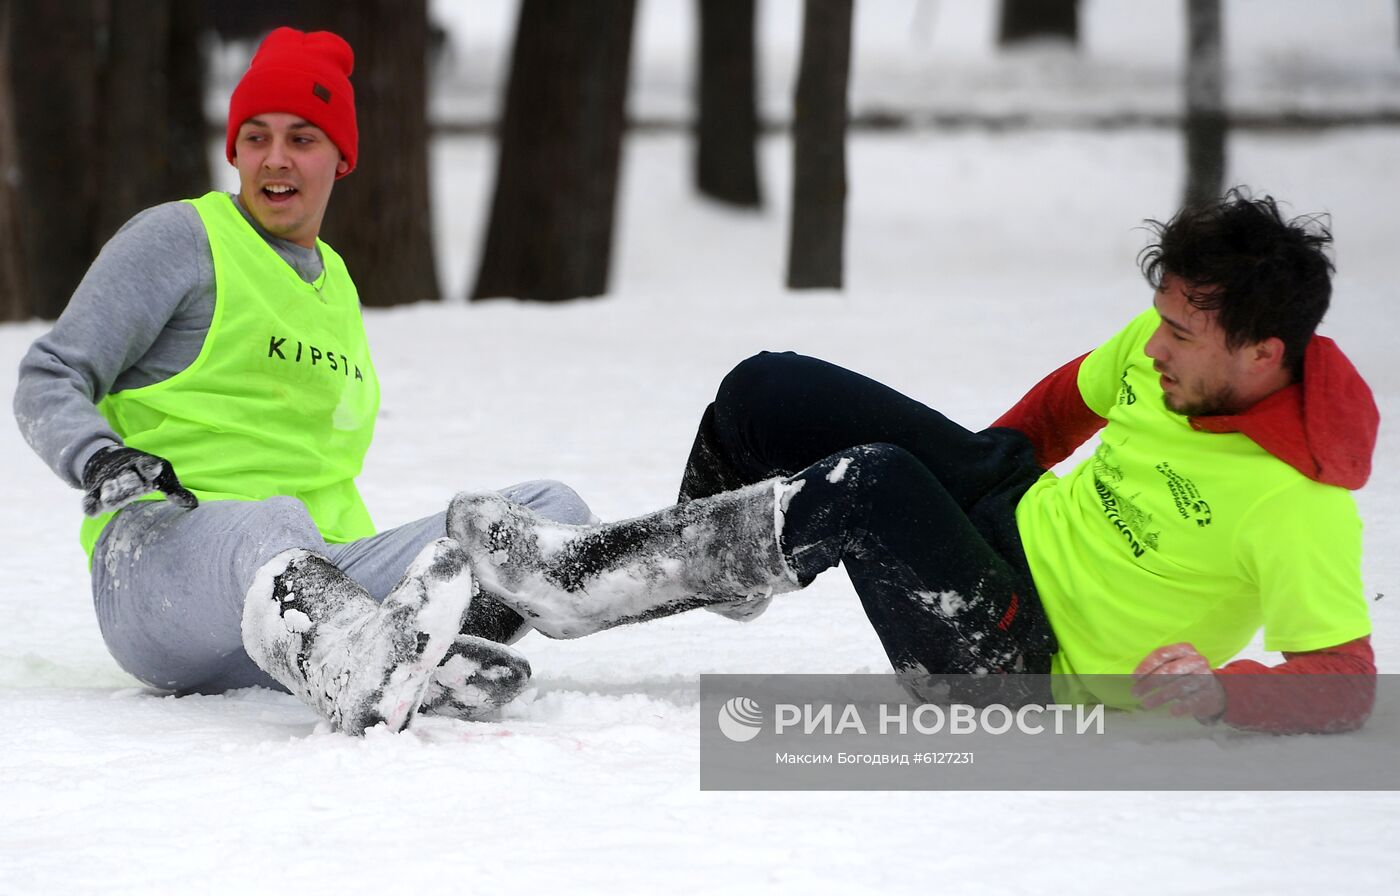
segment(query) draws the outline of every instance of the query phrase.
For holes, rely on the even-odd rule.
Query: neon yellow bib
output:
[[[187,369],[160,383],[110,394],[97,407],[128,446],[168,459],[182,483],[202,500],[259,500],[281,495],[302,500],[327,542],[340,543],[375,534],[372,522],[354,483],[371,440],[379,401],[378,383],[371,362],[356,289],[340,257],[324,243],[317,243],[324,265],[323,276],[314,284],[305,283],[247,222],[227,193],[212,192],[192,202],[208,232],[216,283],[215,311],[200,354]],[[90,559],[96,540],[113,514],[83,521],[80,540]]]
[[[1060,645],[1051,670],[1057,673],[1125,675],[1156,647],[1190,641],[1217,668],[1244,648],[1262,625],[1266,650],[1302,652],[1335,645],[1369,634],[1370,625],[1360,577],[1361,526],[1352,495],[1344,489],[1312,481],[1240,433],[1212,434],[1194,430],[1187,419],[1164,408],[1159,380],[1143,348],[1160,320],[1151,309],[1086,358],[1079,371],[1079,388],[1087,406],[1108,420],[1095,454],[1061,479],[1048,473],[1022,497],[1016,516],[1036,585]]]

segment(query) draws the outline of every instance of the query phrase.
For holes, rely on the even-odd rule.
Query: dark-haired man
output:
[[[549,635],[569,637],[702,605],[740,618],[761,611],[771,594],[803,587],[824,570],[843,562],[893,666],[913,690],[947,673],[1054,672],[1098,689],[1085,675],[1134,675],[1140,704],[1242,727],[1279,732],[1346,730],[1364,722],[1373,700],[1375,672],[1360,578],[1361,526],[1350,492],[1366,482],[1379,418],[1368,387],[1332,341],[1313,334],[1330,302],[1329,234],[1312,219],[1284,220],[1273,200],[1232,192],[1216,205],[1186,209],[1164,225],[1142,259],[1154,302],[1114,338],[1049,375],[990,428],[971,433],[923,404],[857,374],[799,355],[763,353],[729,373],[703,418],[683,479],[680,505],[650,516],[592,529],[555,527],[495,496],[458,496],[449,511],[449,530],[466,548],[477,576]],[[1262,626],[1266,649],[1285,653],[1280,666],[1232,659]],[[1101,429],[1095,454],[1063,477],[1046,472]],[[1325,687],[1259,687],[1260,682],[1302,681],[1293,673],[1335,673]]]
[[[278,28],[263,41],[230,100],[225,155],[238,171],[240,190],[155,206],[135,216],[102,249],[52,331],[39,338],[22,361],[14,409],[24,437],[61,478],[86,490],[81,541],[91,561],[94,604],[105,645],[122,667],[146,684],[170,691],[212,693],[254,685],[289,689],[340,730],[357,734],[374,725],[403,729],[418,710],[468,717],[512,698],[529,678],[525,659],[479,634],[506,640],[519,628],[514,613],[467,614],[473,583],[459,547],[445,536],[445,511],[383,532],[376,530],[355,484],[373,433],[380,397],[355,287],[340,257],[318,238],[333,186],[357,166],[357,137],[352,48],[336,34]],[[591,515],[576,494],[558,483],[534,482],[508,489],[512,497],[558,519],[584,523]]]

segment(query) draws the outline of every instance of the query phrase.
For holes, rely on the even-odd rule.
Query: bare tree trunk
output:
[[[756,92],[755,35],[755,0],[697,0],[700,28],[696,180],[699,192],[712,198],[742,207],[760,207],[761,201],[757,160],[758,118]]]
[[[13,31],[10,19],[14,0],[0,0],[0,321],[24,320],[30,316],[30,303],[20,221],[20,195],[15,186],[13,174],[17,171],[17,148],[15,142],[13,103],[10,87],[10,42]]]
[[[18,217],[32,298],[30,312],[47,319],[60,314],[99,246],[133,214],[151,205],[204,192],[209,186],[198,5],[178,0],[88,0],[60,3],[12,0],[10,7],[11,44],[8,71],[14,144],[9,167],[23,187]]]
[[[503,116],[499,127],[497,176],[488,231],[472,299],[506,296],[550,302],[603,294],[607,288],[625,116],[625,104],[635,0],[593,0],[588,3],[522,0]]]
[[[1185,70],[1186,115],[1184,121],[1187,177],[1183,197],[1184,205],[1216,200],[1222,192],[1226,159],[1227,123],[1224,100],[1224,75],[1221,0],[1187,0],[1188,22],[1188,49]]]
[[[805,0],[803,40],[793,123],[794,159],[793,198],[787,282],[789,289],[842,288],[843,266],[846,184],[845,139],[848,115],[848,85],[854,0]]]
[[[98,147],[95,114],[98,66],[98,11],[93,1],[41,2],[13,2],[11,8],[11,84],[21,186],[25,202],[20,220],[32,298],[30,313],[49,320],[58,317],[90,262],[96,194],[94,151],[131,155],[124,147]]]
[[[109,149],[93,153],[91,161],[97,166],[99,191],[95,193],[95,216],[89,236],[94,246],[102,243],[135,213],[157,202],[186,197],[169,194],[170,142],[167,115],[162,111],[169,108],[168,53],[170,45],[171,7],[169,0],[110,0],[105,63],[98,66],[97,146]],[[139,149],[131,144],[132,128],[140,128]]]
[[[167,155],[169,162],[165,194],[183,198],[200,196],[212,187],[212,179],[207,148],[209,124],[205,114],[204,101],[206,70],[201,47],[206,23],[202,4],[179,0],[170,0],[169,48],[167,55]]]
[[[441,298],[432,236],[428,155],[427,94],[428,0],[364,0],[355,4],[326,0],[309,20],[340,34],[352,45],[356,59],[352,82],[355,90],[359,131],[359,160],[356,171],[336,184],[322,235],[344,258],[365,306],[384,306]]]
[[[1002,0],[998,37],[999,46],[1006,46],[1033,40],[1054,39],[1064,40],[1073,46],[1078,43],[1078,0]]]

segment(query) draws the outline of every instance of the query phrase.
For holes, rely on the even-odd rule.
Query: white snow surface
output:
[[[382,891],[667,892],[1287,893],[1391,891],[1400,876],[1392,851],[1400,820],[1395,793],[1301,792],[708,793],[698,791],[699,674],[707,672],[884,672],[888,664],[844,574],[833,571],[745,626],[702,612],[562,643],[531,635],[518,645],[535,667],[534,687],[491,722],[422,718],[406,733],[354,739],[329,732],[292,696],[254,689],[217,697],[168,698],[141,687],[111,661],[96,630],[77,533],[79,495],[53,477],[10,426],[0,426],[0,458],[6,473],[0,589],[0,707],[10,722],[0,733],[0,893],[184,891],[334,893]],[[681,136],[636,137],[627,144],[611,296],[554,308],[511,303],[416,305],[366,315],[385,400],[361,487],[382,527],[440,510],[453,493],[550,476],[573,484],[605,520],[634,516],[672,501],[699,414],[730,366],[760,349],[798,349],[862,371],[924,400],[969,426],[984,426],[1051,368],[1103,341],[1151,299],[1134,265],[1143,218],[1170,215],[1182,180],[1179,139],[1159,130],[863,134],[851,138],[846,291],[791,294],[782,289],[790,146],[769,138],[761,157],[769,208],[749,216],[699,202],[689,189],[690,144]],[[1400,528],[1397,524],[1400,376],[1394,242],[1400,131],[1357,129],[1233,137],[1229,178],[1284,197],[1295,211],[1332,213],[1339,262],[1334,307],[1325,324],[1370,382],[1384,417],[1374,473],[1356,500],[1366,524],[1364,574],[1380,670],[1400,672]],[[1396,102],[1395,3],[1354,1],[1305,17],[1306,35],[1256,2],[1226,5],[1256,19],[1231,25],[1254,84],[1292,57],[1315,60],[1302,68],[1381,73],[1345,95]],[[488,142],[464,137],[437,143],[434,214],[444,283],[459,296],[476,266],[495,152]],[[1113,66],[1167,65],[1180,31],[1121,15],[1121,4],[1088,25],[1100,65],[1089,96],[1122,95]],[[0,392],[12,393],[15,364],[42,324],[0,325]],[[1386,717],[1354,737],[1393,754],[1400,723]],[[1282,746],[1220,735],[1232,749],[1256,750],[1262,763]],[[971,38],[953,55],[994,71]],[[922,6],[953,18],[960,3]],[[1285,11],[1321,9],[1323,4],[1284,3]],[[890,74],[888,91],[910,88]]]

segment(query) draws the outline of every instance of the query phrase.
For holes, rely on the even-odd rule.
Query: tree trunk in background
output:
[[[137,212],[160,203],[199,195],[208,190],[211,181],[205,152],[207,137],[202,104],[202,68],[199,47],[198,5],[176,0],[109,0],[105,64],[100,66],[99,100],[96,113],[98,136],[93,164],[99,172],[90,254],[94,254],[116,230]]]
[[[1224,98],[1224,75],[1221,0],[1187,0],[1188,24],[1188,48],[1185,73],[1186,113],[1184,123],[1186,151],[1186,181],[1183,198],[1184,204],[1213,201],[1221,196],[1225,171],[1227,127]]]
[[[1002,0],[997,43],[1002,47],[1028,41],[1050,39],[1066,40],[1072,46],[1078,44],[1078,0]]]
[[[846,185],[845,138],[848,115],[848,87],[852,28],[853,0],[805,0],[802,47],[793,126],[794,158],[793,197],[787,283],[790,289],[842,288]]]
[[[95,113],[98,75],[97,8],[91,0],[11,2],[10,80],[23,204],[20,222],[30,287],[30,314],[49,319],[58,317],[92,259],[92,232],[96,194],[95,153],[110,152],[130,158],[135,153],[130,146],[98,147]],[[145,127],[141,120],[132,127]]]
[[[169,165],[167,116],[151,113],[168,109],[167,53],[170,40],[170,5],[162,0],[111,0],[107,26],[107,63],[98,67],[97,146],[111,150],[94,154],[92,161],[97,167],[99,188],[95,195],[95,215],[91,237],[99,245],[136,212],[147,206],[146,197],[159,196],[161,200],[185,197],[163,195]]]
[[[625,99],[636,0],[594,0],[588,3],[522,0],[507,92],[498,135],[498,166],[489,226],[472,299],[503,297],[551,301],[603,294],[607,289],[625,114]]]
[[[167,54],[167,130],[169,169],[165,193],[182,198],[196,197],[208,191],[213,184],[207,148],[209,124],[205,114],[204,99],[206,80],[206,68],[201,50],[206,24],[202,4],[181,0],[170,0],[169,48]],[[218,122],[222,127],[227,110]]]
[[[431,195],[428,161],[427,76],[428,31],[427,0],[365,0],[355,3],[321,0],[309,5],[303,27],[336,31],[349,42],[355,54],[355,67],[351,79],[356,99],[360,151],[356,170],[336,183],[321,236],[343,256],[365,306],[386,306],[441,298],[432,236]]]
[[[9,6],[10,52],[4,69],[9,77],[11,113],[6,115],[13,136],[11,169],[21,187],[17,216],[29,289],[25,313],[51,319],[59,315],[99,248],[132,214],[161,202],[197,195],[209,189],[198,5],[179,0],[85,0],[61,3],[11,2]]]
[[[696,166],[696,184],[702,194],[733,205],[756,208],[762,204],[757,161],[758,116],[756,95],[755,0],[697,0],[700,32]]]
[[[30,315],[30,301],[28,292],[26,267],[21,239],[19,194],[12,175],[17,169],[13,106],[9,81],[9,42],[11,37],[10,16],[13,0],[0,0],[0,321],[26,320]]]

